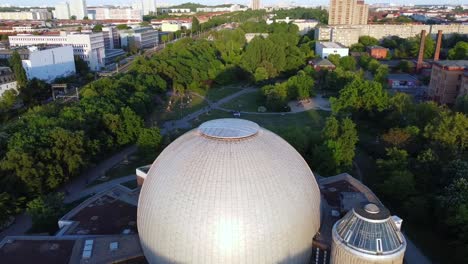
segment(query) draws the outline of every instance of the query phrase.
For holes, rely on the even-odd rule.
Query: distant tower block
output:
[[[260,8],[260,0],[252,0],[251,5],[252,10],[259,10]]]
[[[434,55],[434,61],[438,61],[439,59],[441,46],[442,38],[442,30],[438,30],[437,39],[436,47]]]
[[[427,31],[423,30],[421,32],[420,43],[419,52],[417,61],[416,70],[418,72],[420,71],[423,65],[424,53],[425,44],[426,32]]]

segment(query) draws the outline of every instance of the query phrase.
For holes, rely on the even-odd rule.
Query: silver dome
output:
[[[311,170],[297,151],[280,137],[250,121],[239,119],[221,119],[206,122],[198,128],[184,134],[168,146],[159,156],[150,168],[141,191],[138,209],[138,226],[141,243],[145,256],[150,263],[309,263],[313,238],[320,226],[320,191]]]

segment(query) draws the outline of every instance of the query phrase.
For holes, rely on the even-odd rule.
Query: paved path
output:
[[[407,264],[430,264],[432,263],[420,250],[405,234],[405,236],[407,244],[405,255],[405,260]]]
[[[70,203],[90,195],[98,193],[108,189],[113,186],[122,183],[135,179],[136,181],[136,176],[134,175],[128,175],[128,176],[117,178],[116,179],[92,186],[72,195],[68,195],[65,199],[65,203]]]

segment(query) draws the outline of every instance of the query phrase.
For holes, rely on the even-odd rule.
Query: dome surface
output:
[[[219,119],[203,123],[200,127],[184,134],[168,146],[153,163],[147,175],[140,194],[138,210],[138,227],[141,244],[146,258],[151,263],[309,263],[313,238],[320,226],[320,191],[311,170],[298,152],[280,137],[250,121],[239,119]]]

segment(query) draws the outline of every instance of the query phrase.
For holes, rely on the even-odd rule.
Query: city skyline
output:
[[[458,5],[467,4],[462,0],[448,1],[444,3],[434,0],[414,0],[410,1],[400,0],[387,1],[377,0],[366,0],[366,4],[389,3],[400,5],[434,5],[438,4],[443,5]],[[229,3],[246,5],[250,6],[250,0],[221,1],[215,0],[201,0],[197,1],[179,0],[169,1],[165,0],[163,1],[156,1],[158,6],[160,3],[166,6],[169,5],[175,5],[189,2],[193,2],[208,5],[216,5]],[[318,0],[314,1],[304,0],[289,1],[275,0],[266,0],[262,1],[262,5],[266,6],[296,4],[297,5],[311,6],[324,5],[328,6],[330,1],[328,0]],[[61,0],[49,0],[41,1],[40,5],[34,0],[7,0],[1,5],[21,6],[54,6],[59,3],[67,1]],[[137,1],[133,0],[118,0],[114,1],[104,0],[90,0],[86,2],[89,6],[96,5],[130,5]]]

